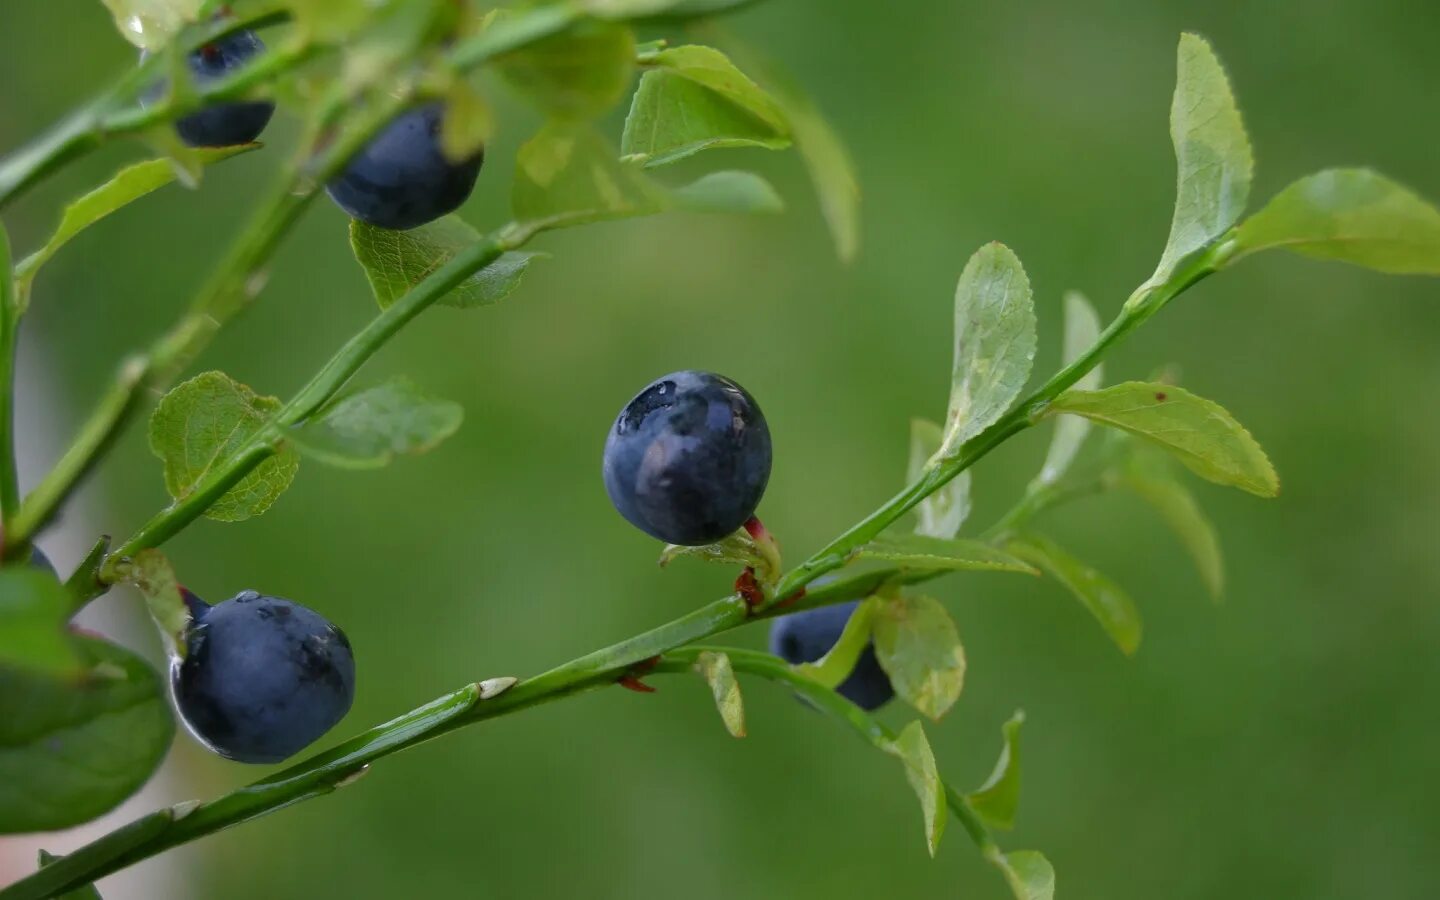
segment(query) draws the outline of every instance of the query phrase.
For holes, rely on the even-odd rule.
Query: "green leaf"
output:
[[[170,38],[185,25],[196,21],[205,0],[102,0],[113,16],[117,28],[125,39],[141,49],[154,50],[164,46]]]
[[[82,679],[72,682],[0,668],[0,834],[55,830],[81,824],[112,809],[141,786],[155,770],[168,748],[174,729],[160,676],[138,657],[124,649],[93,638],[77,637],[74,642],[86,665]]]
[[[481,234],[459,217],[452,214],[413,229],[402,231],[376,227],[353,219],[349,227],[352,251],[365,273],[380,308],[387,308],[461,252],[472,247],[482,239]],[[472,274],[438,301],[440,305],[467,309],[496,304],[518,288],[531,262],[538,254],[526,252],[508,251],[490,264]]]
[[[670,544],[665,547],[659,559],[659,565],[664,568],[677,558],[694,558],[707,562],[752,567],[763,583],[773,585],[782,573],[779,551],[774,539],[764,532],[759,540],[743,527],[720,541],[707,545],[691,546]]]
[[[914,533],[924,536],[943,539],[954,538],[970,513],[971,472],[967,469],[916,505],[917,522]],[[928,420],[916,418],[911,420],[911,441],[907,472],[907,483],[917,483],[928,467],[929,462],[940,449],[943,441],[943,432],[940,426]]]
[[[756,175],[740,172],[714,173],[674,192],[649,178],[640,166],[620,161],[593,128],[552,122],[519,150],[512,203],[520,229],[530,233],[598,221],[655,214],[675,208],[701,212],[775,212],[781,205],[772,188]]]
[[[778,104],[719,51],[709,47],[691,45],[660,51],[649,60],[654,67],[643,74],[626,120],[620,151],[627,160],[655,166],[671,163],[711,148],[755,146],[780,150],[790,145],[788,123]]]
[[[1237,230],[1237,259],[1260,250],[1280,248],[1314,258],[1350,263],[1387,273],[1440,275],[1440,211],[1409,190],[1373,171],[1361,169],[1332,169],[1309,176],[1289,185]]]
[[[55,231],[41,248],[18,263],[14,269],[20,308],[24,309],[35,276],[42,265],[50,259],[67,243],[82,231],[130,203],[174,181],[177,172],[168,159],[153,159],[123,168],[107,182],[72,202],[67,206]],[[209,165],[256,148],[259,143],[217,148],[194,148],[201,164]]]
[[[1226,232],[1240,217],[1246,205],[1253,171],[1253,160],[1248,137],[1224,71],[1209,44],[1198,35],[1182,34],[1178,50],[1178,76],[1171,112],[1171,134],[1178,163],[1177,198],[1168,242],[1151,283],[1161,283],[1173,273],[1179,262]]]
[[[1083,416],[1099,423],[1124,430],[1165,449],[1202,478],[1224,485],[1234,486],[1261,497],[1275,497],[1279,491],[1278,476],[1263,450],[1244,427],[1219,405],[1169,384],[1128,382],[1098,391],[1068,391],[1054,400],[1044,414],[1066,413]]]
[[[966,799],[971,808],[992,827],[1008,830],[1013,828],[1018,807],[1021,782],[1020,741],[1020,729],[1025,719],[1024,711],[1017,711],[1002,727],[1004,742],[1001,753],[992,774],[980,788],[967,795]]]
[[[581,0],[581,6],[590,14],[604,18],[635,19],[656,18],[674,20],[715,16],[750,4],[757,0]]]
[[[347,468],[375,468],[388,464],[397,455],[419,454],[431,449],[458,429],[463,419],[463,408],[457,403],[428,396],[406,378],[397,378],[341,399],[290,432],[290,438],[301,452],[323,462]]]
[[[164,639],[168,656],[172,659],[184,660],[188,649],[185,635],[191,624],[192,617],[176,574],[167,558],[158,549],[141,550],[134,558],[120,563],[119,574],[122,580],[135,586],[145,598],[148,612]]]
[[[102,900],[101,896],[92,883],[80,888],[57,895],[53,900]],[[59,858],[42,849],[40,849],[38,862],[41,868],[45,867]]]
[[[83,664],[66,629],[71,610],[69,600],[63,588],[51,573],[28,568],[8,568],[0,571],[0,666],[55,677],[72,676],[79,672]]]
[[[594,21],[589,21],[500,57],[495,64],[506,81],[549,116],[571,120],[589,120],[603,115],[621,100],[629,86],[635,61],[635,42],[631,30],[623,25]]]
[[[990,858],[1003,872],[1016,900],[1053,900],[1055,893],[1055,872],[1049,861],[1039,851],[1024,850],[1007,853],[996,853]]]
[[[726,729],[733,737],[740,738],[746,736],[743,702],[729,657],[723,652],[704,651],[698,655],[695,665],[696,671],[702,675],[710,686],[718,709]]]
[[[1100,319],[1093,308],[1083,295],[1072,291],[1065,295],[1065,328],[1063,348],[1063,364],[1067,367],[1083,356],[1097,341],[1101,333]],[[1041,487],[1055,483],[1068,470],[1091,428],[1088,420],[1079,416],[1058,418],[1047,456],[1035,486]],[[1077,390],[1094,391],[1103,383],[1103,366],[1097,365],[1075,384]]]
[[[915,720],[906,726],[886,750],[901,760],[904,765],[907,779],[920,800],[924,821],[925,834],[930,855],[934,855],[944,831],[947,809],[944,794],[944,787],[939,776],[933,754],[920,722]]]
[[[858,558],[894,562],[905,568],[924,570],[965,570],[1018,572],[1028,574],[1039,574],[1036,570],[1021,560],[982,541],[967,539],[946,539],[904,534],[892,536],[883,535],[858,549]]]
[[[189,496],[217,465],[250,444],[281,404],[276,398],[257,395],[250,388],[217,371],[203,373],[171,390],[160,402],[150,420],[150,444],[153,452],[163,461],[166,488],[176,500]],[[300,461],[293,448],[282,446],[276,454],[266,459],[209,507],[205,515],[218,521],[237,522],[264,513],[292,482]]]
[[[1109,579],[1070,554],[1048,538],[1034,533],[1014,538],[1006,547],[1013,554],[1036,565],[1061,583],[1082,603],[1121,650],[1128,655],[1133,655],[1141,641],[1142,627],[1138,610],[1126,592]]]
[[[897,594],[880,599],[873,622],[874,641],[878,660],[888,676],[897,694],[930,719],[940,719],[958,699],[963,687],[965,668],[965,655],[954,624],[942,604],[930,597]]]
[[[824,656],[812,663],[804,663],[795,667],[798,672],[832,690],[836,689],[848,679],[871,640],[876,609],[880,602],[878,598],[871,598],[857,606],[846,622],[841,634]]]
[[[1121,483],[1133,491],[1156,510],[1180,539],[1192,559],[1212,597],[1218,601],[1224,591],[1224,565],[1217,532],[1190,491],[1160,467],[1131,465],[1120,477]]]
[[[441,149],[446,158],[454,162],[468,161],[482,151],[492,135],[494,128],[493,112],[485,98],[465,77],[457,75],[445,92],[444,107],[445,112],[441,124]]]
[[[1029,280],[1019,260],[1010,249],[996,242],[983,247],[970,258],[958,282],[955,298],[954,362],[951,393],[941,457],[950,458],[958,453],[963,444],[1003,416],[1021,392],[1029,376],[1036,349],[1036,323]]]

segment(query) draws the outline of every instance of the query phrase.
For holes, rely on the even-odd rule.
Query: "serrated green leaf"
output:
[[[917,535],[883,535],[858,549],[857,556],[861,559],[882,560],[895,563],[904,568],[923,570],[957,570],[1002,571],[1037,574],[1035,569],[1010,554],[978,540],[934,538],[918,534]]]
[[[652,67],[642,77],[626,120],[620,151],[628,159],[653,167],[674,162],[706,149],[751,146],[780,150],[789,145],[789,125],[775,100],[737,68],[723,53],[710,47],[690,45],[659,51],[650,60]]]
[[[495,65],[504,79],[550,117],[573,120],[589,120],[604,114],[621,100],[629,86],[635,62],[635,45],[633,33],[627,26],[591,20],[497,58]]]
[[[1025,718],[1023,711],[1017,711],[1002,727],[1004,742],[999,758],[991,775],[983,785],[965,798],[974,811],[991,826],[1006,830],[1013,828],[1018,807],[1021,784],[1020,730]]]
[[[132,559],[121,564],[119,573],[122,580],[136,587],[145,598],[148,612],[164,639],[168,656],[172,659],[184,659],[188,649],[185,634],[191,623],[191,612],[185,602],[179,581],[168,559],[158,549],[142,550]]]
[[[954,538],[970,513],[971,471],[967,469],[920,502],[915,509],[918,519],[914,533],[924,536],[943,539]],[[931,458],[939,451],[943,441],[943,431],[939,425],[928,420],[916,418],[911,420],[911,440],[907,471],[907,483],[914,484],[923,475]]]
[[[722,171],[708,174],[687,185],[675,189],[670,196],[674,209],[702,213],[753,214],[777,214],[784,211],[784,203],[772,185],[756,174],[743,171]]]
[[[872,625],[877,657],[897,694],[930,719],[940,719],[958,699],[963,687],[965,666],[964,652],[953,621],[940,603],[929,596],[894,595],[879,598]]]
[[[959,280],[955,296],[954,360],[951,395],[940,456],[948,458],[958,453],[963,444],[999,419],[1010,408],[1028,380],[1036,349],[1036,323],[1029,280],[1019,260],[1011,250],[998,242],[981,247],[969,260]]]
[[[218,371],[206,372],[173,388],[160,402],[150,420],[150,444],[153,452],[163,461],[166,488],[175,499],[186,498],[217,465],[245,447],[281,405],[277,398],[257,395],[251,389]],[[300,463],[294,449],[283,445],[276,454],[266,459],[209,507],[205,515],[219,521],[236,522],[261,514],[290,486]]]
[[[57,895],[53,900],[102,900],[101,895],[92,884]],[[59,858],[42,849],[38,855],[39,866],[42,868],[50,864]]]
[[[1128,382],[1098,391],[1069,391],[1054,399],[1045,415],[1064,413],[1083,416],[1099,423],[1124,430],[1169,451],[1196,474],[1215,483],[1236,487],[1261,497],[1275,497],[1279,491],[1279,479],[1269,459],[1250,433],[1219,405],[1174,386],[1160,383]]]
[[[519,149],[512,201],[517,220],[539,229],[566,227],[595,221],[661,213],[669,203],[664,188],[649,179],[638,166],[622,163],[600,137],[592,129],[552,122]]]
[[[0,668],[0,834],[55,830],[79,824],[111,810],[145,783],[163,758],[174,731],[161,677],[142,660],[126,650],[97,639],[76,636],[75,643],[86,667],[79,681],[67,681]]]
[[[174,181],[177,172],[168,159],[153,159],[122,168],[109,181],[70,203],[65,209],[55,231],[41,248],[18,263],[14,269],[19,307],[24,309],[34,279],[39,269],[67,243],[82,231],[132,202]],[[256,148],[259,143],[226,147],[193,149],[202,165],[209,165]]]
[[[1034,564],[1061,583],[1082,603],[1121,650],[1131,656],[1138,648],[1142,635],[1142,625],[1138,611],[1128,594],[1112,581],[1070,554],[1049,538],[1031,533],[1012,539],[1006,546],[1013,554]]]
[[[126,40],[142,49],[153,50],[161,47],[185,25],[196,21],[205,0],[102,0],[114,18],[117,29]]]
[[[78,674],[83,663],[65,627],[71,611],[67,594],[52,573],[28,568],[0,569],[0,666],[35,674],[61,678]]]
[[[871,643],[875,613],[880,600],[872,597],[858,605],[848,619],[840,635],[824,656],[812,663],[803,663],[795,667],[797,671],[814,681],[832,690],[836,689],[848,679],[865,650]]]
[[[463,419],[463,409],[459,404],[429,396],[407,379],[396,378],[387,382],[340,399],[300,426],[290,431],[289,438],[302,453],[329,464],[347,468],[374,468],[386,465],[398,455],[420,454],[431,449],[458,429]]]
[[[1003,872],[1016,900],[1053,900],[1055,893],[1055,872],[1049,861],[1038,851],[1023,850],[1006,853],[997,853],[989,857]]]
[[[452,214],[413,229],[402,231],[376,227],[353,219],[350,226],[350,239],[353,252],[365,273],[379,306],[384,310],[459,254],[482,240],[481,234],[459,217]],[[518,288],[536,253],[508,251],[490,264],[475,272],[436,302],[440,305],[466,309],[496,304]]]
[[[719,712],[726,729],[733,737],[740,738],[746,735],[743,701],[728,655],[722,652],[704,651],[698,655],[695,665],[696,671],[702,675],[710,686]]]
[[[933,754],[920,722],[915,720],[906,726],[886,750],[901,760],[904,765],[906,777],[921,802],[927,847],[931,855],[935,854],[944,831],[947,811],[943,784],[939,776]]]
[[[1388,273],[1440,275],[1440,211],[1401,185],[1375,172],[1363,169],[1334,169],[1308,176],[1288,186],[1238,229],[1236,259],[1261,250],[1280,248],[1314,258],[1344,262]]]
[[[1169,238],[1152,283],[1164,282],[1181,260],[1210,243],[1238,221],[1246,206],[1253,170],[1253,158],[1245,128],[1223,68],[1208,43],[1198,35],[1182,34],[1178,50],[1177,83],[1171,110],[1171,134],[1178,163],[1177,198]]]
[[[1224,592],[1224,565],[1217,532],[1190,491],[1161,468],[1152,466],[1144,467],[1132,465],[1120,477],[1121,483],[1133,491],[1155,509],[1180,539],[1199,572],[1212,598],[1218,600]]]
[[[1096,343],[1101,333],[1100,320],[1094,309],[1082,294],[1072,291],[1065,295],[1065,329],[1063,347],[1063,365],[1068,366],[1077,360]],[[1036,487],[1053,484],[1068,470],[1091,428],[1089,421],[1082,417],[1059,417]],[[1097,390],[1103,382],[1103,366],[1098,364],[1077,382],[1074,389],[1089,391]]]

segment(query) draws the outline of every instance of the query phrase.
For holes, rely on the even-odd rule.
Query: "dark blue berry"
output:
[[[330,197],[350,216],[371,225],[396,230],[415,228],[457,210],[471,194],[483,161],[483,149],[467,160],[452,162],[441,152],[440,135],[444,112],[443,104],[433,103],[399,115],[351,160],[345,171],[326,187]]]
[[[604,448],[603,477],[611,502],[628,521],[649,535],[672,544],[695,546],[716,542],[740,528],[754,513],[766,488],[772,465],[771,438],[765,418],[753,398],[735,382],[713,373],[681,370],[653,382],[626,405],[614,423]]]
[[[769,640],[770,651],[792,664],[815,662],[824,656],[839,639],[850,617],[858,606],[859,600],[847,603],[821,607],[792,614],[775,620],[771,628]],[[848,678],[837,688],[837,692],[865,710],[873,710],[883,705],[893,697],[893,689],[875,654],[874,646],[871,642],[865,648]]]
[[[274,103],[255,101],[216,104],[181,118],[174,123],[177,133],[187,145],[197,147],[228,146],[252,142],[263,132],[274,111]],[[201,87],[228,77],[266,49],[263,43],[253,31],[243,30],[229,35],[192,52],[186,61],[196,84]],[[144,99],[152,103],[164,90],[163,84]]]
[[[193,620],[185,635],[186,658],[172,669],[172,688],[180,715],[194,735],[221,756],[246,763],[271,763],[284,760],[319,738],[340,720],[350,708],[354,692],[354,662],[350,644],[342,631],[316,612],[285,599],[245,591],[211,608],[190,594],[186,598]]]

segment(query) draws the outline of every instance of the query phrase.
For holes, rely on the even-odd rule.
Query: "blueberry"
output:
[[[847,603],[821,607],[792,614],[775,620],[771,628],[769,639],[770,651],[792,664],[815,662],[825,655],[839,639],[850,617],[858,606],[859,600]],[[871,642],[865,648],[848,678],[837,688],[837,692],[865,710],[875,710],[893,698],[893,689],[875,654],[874,646]]]
[[[178,134],[187,145],[195,147],[227,146],[252,142],[259,136],[269,122],[275,108],[273,102],[257,102],[225,103],[211,106],[177,120],[175,126]],[[190,53],[187,63],[197,85],[202,86],[224,79],[242,67],[266,48],[254,31],[241,30]],[[164,89],[162,85],[145,97],[143,102],[153,102]]]
[[[399,115],[349,162],[348,168],[326,187],[331,198],[350,216],[371,225],[396,230],[415,228],[457,210],[471,194],[483,161],[483,149],[464,161],[452,162],[441,151],[440,136],[444,107],[436,102]]]
[[[604,449],[603,478],[611,501],[624,518],[647,534],[672,544],[696,546],[718,541],[741,527],[753,514],[764,493],[772,465],[771,438],[765,418],[753,398],[735,382],[713,373],[683,370],[665,376],[645,388],[622,409],[611,430]]]
[[[342,631],[316,612],[286,599],[245,591],[213,607],[185,592],[193,620],[185,635],[186,658],[172,668],[172,687],[178,710],[192,734],[221,756],[240,762],[271,763],[284,760],[319,738],[342,718],[350,708],[354,692],[354,662],[350,644]]]

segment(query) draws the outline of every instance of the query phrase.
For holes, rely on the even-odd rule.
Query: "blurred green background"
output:
[[[734,31],[787,61],[851,145],[864,185],[864,249],[853,267],[838,265],[796,156],[752,151],[702,161],[765,171],[791,203],[786,216],[763,220],[675,217],[588,228],[542,239],[552,253],[501,308],[427,313],[362,374],[367,382],[398,371],[467,406],[466,427],[432,455],[361,474],[305,464],[294,487],[265,517],[235,526],[202,521],[168,547],[188,586],[215,601],[250,586],[316,606],[347,629],[361,663],[357,701],[338,738],[477,678],[534,672],[677,615],[727,591],[728,572],[698,565],[654,566],[658,547],[614,514],[599,479],[599,452],[614,412],[645,382],[674,368],[713,368],[737,378],[762,401],[778,452],[763,516],[796,560],[891,495],[903,475],[910,417],[945,411],[953,282],[974,247],[1001,238],[1024,259],[1038,294],[1044,371],[1056,364],[1062,290],[1083,289],[1107,318],[1153,267],[1167,229],[1175,173],[1166,128],[1178,32],[1206,33],[1228,66],[1257,150],[1256,201],[1323,165],[1368,163],[1438,199],[1439,6],[1396,0],[1301,3],[875,3],[773,0],[733,19]],[[1006,846],[1042,848],[1057,867],[1062,898],[1426,898],[1440,879],[1440,714],[1440,465],[1440,284],[1267,255],[1198,287],[1112,356],[1107,373],[1118,381],[1179,362],[1185,385],[1228,406],[1270,450],[1286,486],[1273,503],[1196,483],[1224,538],[1231,586],[1223,606],[1211,606],[1176,542],[1140,503],[1117,495],[1074,505],[1046,528],[1130,589],[1145,615],[1146,639],[1135,659],[1123,659],[1080,607],[1052,583],[1005,576],[955,576],[934,587],[958,620],[970,660],[965,697],[930,734],[944,772],[962,786],[984,779],[999,748],[999,725],[1018,706],[1027,710],[1022,818]],[[667,680],[649,697],[613,689],[469,730],[383,763],[356,787],[222,834],[140,869],[148,897],[1006,897],[1005,888],[955,826],[933,862],[925,853],[918,810],[897,766],[767,684],[745,682],[751,736],[727,738],[701,681]],[[46,421],[19,424],[68,435],[126,351],[163,329],[187,300],[294,139],[294,121],[276,120],[272,148],[213,169],[199,194],[171,187],[80,237],[42,275],[22,345]],[[322,200],[279,256],[263,298],[203,360],[267,393],[288,394],[375,310],[337,210]],[[133,61],[94,0],[9,0],[0,27],[0,147],[13,148]],[[129,533],[165,501],[159,469],[136,426],[89,485],[71,546],[50,545],[68,566],[86,535]],[[40,242],[64,201],[144,150],[117,144],[45,184],[5,216],[18,253]],[[1049,434],[1026,434],[977,468],[975,528],[1001,514],[1038,467]],[[483,228],[503,221],[514,149],[537,122],[510,102],[466,217]],[[158,790],[166,802],[222,792],[260,773],[210,756],[180,737]],[[99,602],[139,615],[137,598],[119,591]],[[761,647],[763,625],[727,639]]]

